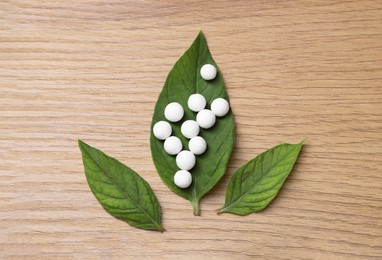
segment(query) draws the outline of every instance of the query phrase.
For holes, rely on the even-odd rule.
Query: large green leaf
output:
[[[234,174],[228,186],[226,193],[225,205],[217,213],[227,212],[241,215],[245,215],[260,211],[267,207],[271,201],[275,198],[289,174],[292,170],[303,144],[282,144],[274,147],[264,152],[248,162],[238,169]]]
[[[161,225],[161,210],[157,199],[148,183],[134,171],[114,158],[110,157],[99,150],[90,146],[79,140],[79,146],[82,153],[82,157],[86,176],[88,183],[93,193],[105,210],[113,216],[128,223],[132,226],[143,229],[151,230],[164,231],[164,229]]]
[[[225,90],[222,75],[211,55],[204,36],[201,31],[190,47],[176,63],[169,74],[156,104],[151,127],[152,130],[155,123],[162,120],[166,120],[164,116],[164,110],[167,105],[172,102],[179,102],[185,110],[185,115],[181,121],[176,123],[171,123],[173,130],[173,134],[180,138],[183,144],[184,149],[188,149],[188,140],[181,135],[180,128],[183,121],[191,119],[195,120],[196,114],[187,108],[187,102],[190,95],[197,93],[201,94],[206,98],[208,109],[215,97],[229,99]],[[183,189],[177,187],[173,181],[173,177],[178,169],[175,161],[175,157],[169,155],[164,151],[163,142],[155,138],[151,130],[151,137],[150,142],[153,161],[160,176],[164,183],[173,191],[180,196],[192,202],[195,215],[200,215],[199,204],[200,199],[210,190],[211,190],[224,174],[233,148],[234,140],[234,119],[231,111],[225,117],[217,118],[216,124],[210,129],[205,130],[201,129],[200,135],[206,140],[208,147],[205,153],[197,157],[197,161],[195,167],[190,171],[193,177],[193,181],[190,187]],[[212,64],[217,68],[218,72],[217,77],[211,81],[206,81],[201,78],[200,73],[200,69],[205,64]]]

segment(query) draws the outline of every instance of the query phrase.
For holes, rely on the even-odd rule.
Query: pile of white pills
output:
[[[216,117],[224,117],[229,111],[229,105],[228,101],[222,98],[216,98],[211,104],[210,109],[206,109],[207,102],[204,96],[197,93],[190,96],[187,103],[188,108],[192,111],[196,113],[196,121],[192,120],[186,120],[181,125],[181,132],[183,136],[189,140],[188,146],[189,150],[182,150],[183,146],[181,140],[175,136],[171,136],[172,132],[172,127],[167,121],[160,121],[155,124],[153,128],[153,133],[156,138],[160,140],[164,140],[164,150],[170,155],[176,155],[176,164],[180,170],[175,173],[174,178],[174,183],[180,188],[186,188],[190,186],[192,182],[192,176],[189,171],[196,165],[196,155],[201,155],[207,150],[207,144],[204,138],[199,136],[200,128],[205,129],[209,129],[213,127],[216,122]],[[165,107],[164,114],[165,118],[169,121],[175,123],[181,121],[184,116],[184,108],[177,102],[172,102]],[[216,67],[210,64],[204,64],[200,70],[200,74],[203,79],[207,81],[212,80],[216,77],[217,73]]]

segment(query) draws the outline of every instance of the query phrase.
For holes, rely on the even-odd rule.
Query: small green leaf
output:
[[[222,74],[210,53],[204,36],[201,31],[190,47],[176,63],[168,75],[166,81],[157,101],[155,108],[151,126],[151,133],[150,144],[153,161],[158,172],[164,183],[175,193],[191,202],[194,209],[194,215],[200,215],[199,202],[204,195],[213,188],[225,173],[233,149],[234,139],[234,118],[231,111],[225,116],[217,119],[215,125],[209,129],[201,129],[199,135],[206,140],[208,148],[204,154],[197,156],[195,166],[190,172],[193,178],[191,186],[185,189],[181,189],[174,184],[173,178],[175,173],[179,170],[176,164],[175,157],[167,154],[164,149],[163,141],[159,140],[154,136],[152,131],[154,124],[161,120],[165,120],[164,113],[165,107],[172,102],[177,102],[181,104],[185,111],[185,115],[181,121],[176,123],[171,123],[173,134],[181,139],[183,145],[183,149],[188,149],[188,140],[182,136],[180,129],[182,123],[186,120],[195,120],[197,114],[188,109],[187,102],[190,95],[198,93],[204,96],[207,101],[207,108],[209,108],[213,100],[217,98],[223,98],[228,100],[228,96],[224,86]],[[218,72],[216,78],[210,81],[205,81],[200,75],[200,68],[206,64],[212,64],[217,68]]]
[[[264,152],[248,162],[238,169],[234,174],[228,186],[226,193],[225,205],[218,211],[218,214],[226,212],[242,215],[246,215],[252,213],[261,211],[269,205],[271,201],[275,198],[289,174],[292,170],[303,144],[302,142],[298,144],[282,144],[274,147]]]
[[[159,203],[156,197],[148,183],[134,171],[119,161],[115,159],[79,140],[79,146],[82,153],[82,157],[86,176],[88,183],[94,195],[106,211],[116,218],[125,221],[130,225],[138,228],[163,232],[165,230],[161,225],[161,212]]]

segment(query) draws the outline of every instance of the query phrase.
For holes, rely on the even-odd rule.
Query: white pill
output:
[[[216,120],[215,114],[210,110],[206,109],[199,111],[196,118],[196,120],[200,127],[206,129],[210,128],[215,124]]]
[[[178,187],[182,188],[186,188],[190,186],[192,182],[192,176],[188,171],[184,170],[180,170],[176,172],[174,176],[174,182]]]
[[[164,114],[165,114],[166,119],[172,122],[177,122],[181,120],[184,114],[184,111],[182,107],[179,103],[175,102],[172,102],[166,106]]]
[[[217,70],[216,69],[213,65],[209,64],[204,64],[206,65],[203,65],[200,71],[201,77],[205,80],[211,80],[215,78],[217,74]]]
[[[204,153],[205,152],[207,148],[207,144],[204,138],[203,138],[199,136],[195,136],[197,137],[193,137],[189,142],[189,149],[192,153],[196,155],[200,155]]]
[[[206,104],[207,103],[205,98],[200,94],[193,94],[189,97],[188,101],[188,105],[189,109],[195,112],[198,112],[205,108]]]
[[[155,137],[161,140],[164,140],[170,136],[172,132],[172,130],[171,126],[168,122],[164,121],[160,121],[156,123],[153,128],[153,133]]]
[[[188,120],[184,122],[181,127],[181,132],[186,138],[190,139],[198,135],[200,130],[199,126],[197,122],[193,120]]]
[[[228,101],[222,98],[217,98],[212,102],[211,107],[212,112],[218,117],[222,117],[226,115],[230,109]]]
[[[176,157],[176,163],[179,168],[183,170],[189,170],[193,168],[196,162],[196,160],[195,156],[192,152],[184,150],[183,149]]]
[[[180,139],[178,137],[174,136],[171,136],[167,138],[164,143],[164,148],[167,153],[171,155],[175,155],[179,153],[182,149],[182,143]]]

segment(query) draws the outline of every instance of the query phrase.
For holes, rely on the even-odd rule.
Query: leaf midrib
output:
[[[197,45],[197,58],[196,67],[195,69],[196,73],[195,77],[194,84],[195,89],[194,92],[197,93],[198,87],[197,89],[198,75],[198,71],[200,56],[200,50],[201,40],[202,38],[200,34],[198,35],[199,41]],[[197,182],[197,174],[194,174],[194,184],[192,188],[192,197],[194,201],[194,202],[199,203],[198,200],[201,198],[198,198],[196,192],[197,194],[197,188],[196,190]]]
[[[104,172],[106,176],[111,182],[114,186],[116,186],[121,193],[126,197],[126,199],[133,203],[137,208],[147,216],[149,220],[151,220],[153,224],[159,228],[161,230],[162,228],[160,224],[156,221],[153,219],[151,217],[142,207],[133,200],[122,190],[118,184],[119,183],[114,182],[112,178],[109,177],[108,171],[107,171],[102,167],[101,167],[91,154],[85,149],[83,149],[86,153],[92,160],[102,172]],[[106,157],[108,157],[108,159],[113,159],[111,158],[105,154]]]
[[[198,68],[200,64],[199,63],[201,55],[201,44],[202,38],[200,34],[197,36],[199,37],[199,41],[197,45],[197,55],[195,72],[195,76],[194,85],[195,89],[194,91],[195,93],[199,93],[197,84],[198,80]],[[197,201],[207,193],[205,192],[201,192],[201,194],[197,195],[197,176],[195,173],[194,181],[195,179],[194,184],[192,190],[192,197],[196,203]],[[227,152],[232,151],[232,148],[224,152],[215,167],[215,168],[212,172],[208,181],[207,182],[208,184],[211,177],[218,167],[219,166],[222,159],[227,153]],[[231,131],[227,131],[227,135],[228,137]],[[224,91],[224,86],[222,89],[222,94]],[[222,147],[223,143],[219,146]],[[216,138],[217,137],[213,138],[216,139]],[[207,45],[206,46],[208,49]]]

